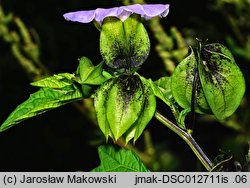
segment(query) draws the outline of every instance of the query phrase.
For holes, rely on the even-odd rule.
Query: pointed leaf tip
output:
[[[129,150],[126,150],[122,148],[121,149],[117,149],[113,146],[107,145],[103,145],[98,148],[98,152],[100,159],[101,163],[100,164],[97,168],[93,169],[92,172],[149,172],[149,171],[142,162],[136,154]]]

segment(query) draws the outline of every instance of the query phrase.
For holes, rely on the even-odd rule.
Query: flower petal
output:
[[[142,5],[142,6],[144,10],[145,14],[144,18],[146,19],[150,19],[156,16],[165,17],[168,15],[169,11],[169,5],[166,5],[157,4],[153,5]]]
[[[63,14],[64,18],[67,20],[76,22],[87,23],[92,22],[90,21],[95,20],[101,25],[103,20],[107,17],[112,16],[116,17],[124,21],[132,14],[135,13],[140,15],[147,20],[152,18],[156,16],[164,17],[168,15],[169,10],[169,6],[168,4],[162,5],[164,4],[147,4],[145,5],[135,4],[133,5],[125,6],[110,8],[109,9],[99,8],[95,10],[85,11],[79,11]]]
[[[142,5],[138,4],[133,4],[135,5],[123,6],[119,8],[125,11],[123,12],[130,12],[130,14],[135,13],[141,15],[141,16],[144,15],[144,11]]]
[[[67,13],[63,15],[66,20],[75,22],[88,23],[92,21],[95,17],[95,10],[92,10],[88,11],[79,11]]]
[[[114,8],[105,9],[103,8],[99,8],[95,10],[95,19],[98,23],[102,23],[103,19],[110,16],[118,17],[116,16],[120,13],[119,12],[118,13],[119,9],[118,7],[114,7]]]

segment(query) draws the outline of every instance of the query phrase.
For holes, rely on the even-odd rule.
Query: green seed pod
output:
[[[123,68],[128,69],[137,67],[143,64],[147,58],[150,50],[150,44],[148,35],[141,21],[141,17],[139,15],[133,14],[123,22],[119,19],[115,17],[108,17],[104,19],[103,24],[101,29],[100,42],[100,48],[101,54],[107,65],[112,68]]]
[[[195,92],[195,106],[195,111],[199,113],[207,113],[212,112],[217,119],[221,120],[226,118],[233,114],[240,104],[245,91],[245,83],[244,78],[231,53],[226,47],[217,43],[204,45],[203,46],[197,60],[193,52],[177,66],[172,76],[171,85],[173,96],[179,105],[184,108],[191,108],[191,100],[192,92]],[[194,79],[194,72],[196,69],[198,72],[197,87],[195,91],[193,87]]]
[[[116,78],[111,79],[107,81],[97,90],[95,98],[95,108],[96,110],[98,123],[100,127],[106,138],[111,137],[116,141],[124,134],[128,131],[129,138],[126,140],[129,140],[133,137],[138,138],[142,131],[145,127],[154,114],[154,109],[148,107],[148,103],[152,104],[153,107],[155,107],[155,98],[152,99],[152,91],[149,98],[147,94],[148,88],[146,90],[139,76],[135,75],[129,76],[123,75]],[[131,133],[132,130],[137,132]],[[151,118],[148,120],[148,116]],[[139,120],[140,124],[137,123]],[[139,126],[138,129],[135,127]],[[150,101],[147,100],[150,98]],[[150,112],[147,111],[150,110]]]
[[[183,108],[191,109],[191,100],[193,88],[194,76],[195,69],[197,68],[197,62],[194,53],[193,49],[190,55],[180,62],[174,71],[172,76],[171,77],[171,88],[172,94],[177,103]],[[197,85],[196,95],[195,100],[196,98],[195,107],[195,112],[200,113],[210,113],[211,111],[203,92],[201,85],[198,78]]]
[[[201,53],[202,62],[198,64],[199,75],[201,84],[206,98],[209,105],[213,113],[217,119],[224,119],[229,116],[233,114],[240,104],[245,92],[245,81],[243,75],[241,71],[237,65],[230,51],[226,47],[222,45],[217,43],[208,44],[203,47]]]

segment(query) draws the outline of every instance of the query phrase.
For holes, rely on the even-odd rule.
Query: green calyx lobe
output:
[[[233,114],[240,104],[245,91],[245,83],[244,78],[231,53],[225,46],[217,43],[203,45],[200,50],[197,51],[197,56],[195,56],[193,50],[190,55],[181,62],[176,68],[172,76],[171,81],[172,94],[176,101],[181,107],[189,109],[191,108],[191,102],[192,92],[195,92],[195,111],[198,113],[213,113],[217,119],[221,120],[226,118]],[[197,72],[197,85],[194,91],[194,81],[195,69]]]
[[[141,21],[141,17],[139,15],[133,14],[123,22],[119,19],[115,17],[108,17],[104,19],[103,24],[101,29],[100,42],[100,48],[101,54],[105,62],[109,67],[117,69],[125,68],[127,70],[132,69],[138,67],[144,63],[148,56],[150,49],[150,44],[148,35]]]
[[[205,95],[208,103],[214,115],[219,119],[223,119],[233,114],[240,104],[245,92],[245,81],[243,75],[241,71],[237,65],[230,51],[224,46],[217,43],[205,45],[202,49],[202,63],[198,63],[198,68],[200,75],[200,81]]]
[[[106,138],[110,137],[114,140],[117,141],[121,136],[125,136],[127,142],[133,138],[134,138],[134,141],[139,137],[146,126],[152,117],[154,113],[155,109],[155,98],[148,85],[144,83],[141,78],[137,75],[124,75],[111,79],[105,82],[97,91],[95,98],[95,107],[97,115],[97,119],[101,130],[104,134]]]
[[[197,61],[193,50],[191,50],[191,54],[178,64],[171,78],[171,88],[173,96],[176,101],[181,107],[189,109],[191,108],[191,100],[193,88],[194,76],[195,70],[197,67]],[[195,111],[198,113],[210,113],[211,111],[206,99],[202,88],[200,83],[198,80],[197,87],[197,88],[195,92],[196,96]]]
[[[86,57],[81,57],[79,60],[79,64],[75,73],[75,77],[74,80],[80,84],[82,89],[83,96],[86,97],[91,97],[91,96],[96,88],[95,86],[100,85],[110,78],[111,76],[109,73],[103,70],[103,62],[100,63],[96,66],[94,66],[92,62]]]

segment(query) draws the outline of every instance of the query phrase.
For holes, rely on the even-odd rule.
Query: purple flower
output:
[[[84,23],[88,23],[94,20],[98,22],[101,25],[104,18],[111,16],[117,17],[123,21],[127,19],[131,14],[135,13],[141,15],[144,19],[148,20],[156,16],[163,17],[167,16],[169,11],[169,6],[168,4],[162,5],[164,4],[147,4],[143,5],[137,4],[132,5],[117,7],[106,9],[102,8],[98,8],[95,10],[83,11],[79,11],[67,13],[63,15],[65,19],[70,21]]]

